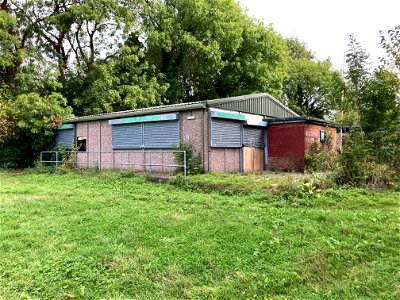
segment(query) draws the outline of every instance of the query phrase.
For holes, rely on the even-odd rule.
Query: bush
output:
[[[199,174],[203,172],[203,168],[201,159],[200,155],[196,155],[193,153],[193,149],[192,145],[188,142],[182,141],[180,141],[178,147],[177,145],[176,150],[181,151],[185,151],[186,153],[186,158],[187,174]],[[176,163],[180,165],[184,165],[184,153],[179,153],[175,155]],[[179,170],[181,171],[184,169],[182,168]]]
[[[326,134],[326,138],[323,143],[315,142],[311,145],[310,151],[306,152],[304,157],[305,163],[305,170],[312,172],[324,172],[332,170],[334,167],[334,159],[336,155],[335,149],[333,147],[333,138],[332,134],[329,130]]]
[[[372,145],[370,140],[364,138],[363,134],[359,132],[353,132],[347,139],[342,154],[338,159],[338,165],[334,176],[337,183],[341,185],[345,185],[378,188],[393,188],[398,183],[399,175],[397,171],[390,167],[389,163],[379,162],[375,161],[378,159],[374,152],[374,145]]]

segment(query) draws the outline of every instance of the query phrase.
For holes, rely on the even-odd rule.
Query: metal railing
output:
[[[172,150],[117,150],[115,151],[46,151],[42,151],[40,154],[40,162],[48,164],[54,164],[57,168],[61,165],[71,165],[79,167],[82,166],[88,168],[92,167],[102,169],[129,169],[128,166],[137,167],[143,167],[143,171],[147,172],[164,173],[166,168],[172,169],[181,168],[183,169],[185,183],[187,176],[187,164],[186,151]],[[183,164],[171,163],[165,163],[166,158],[175,162],[177,154],[183,154]],[[137,160],[141,160],[143,162],[137,162]]]

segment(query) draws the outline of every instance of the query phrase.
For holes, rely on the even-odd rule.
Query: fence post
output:
[[[153,152],[149,151],[149,161],[150,175],[152,172],[152,153]]]
[[[59,166],[58,161],[58,151],[56,151],[55,155],[56,153],[56,168],[58,168],[58,164]]]
[[[186,151],[182,152],[184,153],[184,181],[186,185],[187,182],[187,170],[186,155]]]

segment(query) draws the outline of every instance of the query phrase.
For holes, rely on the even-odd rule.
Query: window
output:
[[[326,131],[324,130],[320,130],[320,142],[323,143],[326,141]]]
[[[86,149],[87,139],[86,137],[77,137],[77,150],[80,151],[84,151],[85,153]]]

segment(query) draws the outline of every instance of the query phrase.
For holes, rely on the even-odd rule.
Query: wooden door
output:
[[[244,147],[244,161],[243,159],[244,165],[244,172],[247,173],[256,172],[260,172],[264,170],[264,149],[262,148],[248,147]]]

